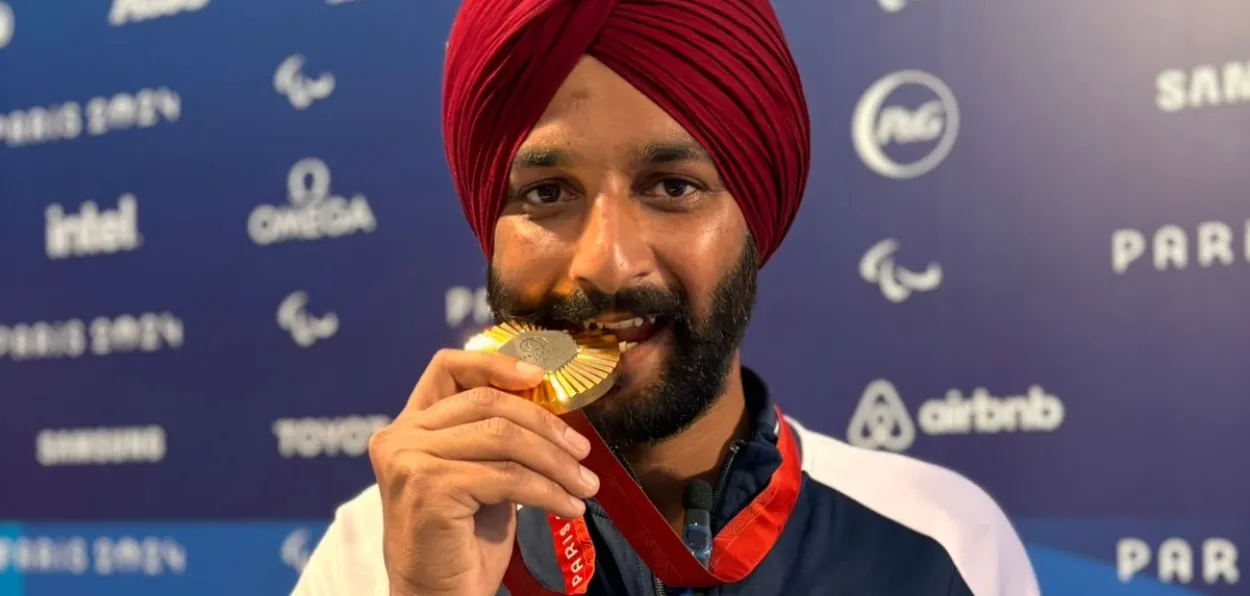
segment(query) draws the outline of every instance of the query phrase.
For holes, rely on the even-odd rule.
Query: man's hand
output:
[[[511,557],[516,531],[516,505],[539,508],[568,519],[585,513],[583,499],[593,496],[600,486],[597,477],[578,463],[590,450],[588,441],[556,416],[537,405],[500,389],[518,391],[536,386],[542,379],[541,369],[501,354],[443,349],[432,359],[400,415],[388,426],[373,434],[368,450],[382,498],[384,555],[393,596],[494,596]]]

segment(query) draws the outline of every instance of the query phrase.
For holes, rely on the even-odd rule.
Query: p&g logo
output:
[[[15,31],[15,17],[9,5],[5,2],[0,1],[0,49],[5,48],[11,40]]]
[[[872,171],[887,178],[902,179],[915,178],[936,168],[949,155],[957,137],[959,125],[959,110],[954,94],[942,80],[928,73],[914,70],[891,73],[874,83],[861,97],[853,113],[851,128],[853,145],[860,158]],[[896,103],[887,105],[888,101],[895,92],[908,86],[917,86],[927,91],[932,97],[913,110]],[[906,160],[893,157],[886,151],[893,145],[910,145],[919,143],[935,143],[931,149],[921,157]]]

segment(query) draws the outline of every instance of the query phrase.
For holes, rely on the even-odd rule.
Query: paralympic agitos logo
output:
[[[895,303],[900,303],[906,300],[915,292],[925,292],[935,290],[943,280],[942,268],[936,263],[930,262],[922,272],[915,272],[896,264],[894,254],[899,249],[899,242],[891,238],[879,242],[869,249],[860,260],[859,267],[860,276],[864,281],[878,286],[886,299]]]

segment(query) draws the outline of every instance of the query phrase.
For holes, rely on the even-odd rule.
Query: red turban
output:
[[[740,207],[764,262],[776,251],[797,213],[809,171],[810,125],[800,78],[769,0],[464,0],[454,23],[448,45],[443,94],[444,145],[457,192],[470,225],[488,257],[493,249],[494,228],[505,198],[511,160],[581,56],[592,55],[663,109],[707,149]]]

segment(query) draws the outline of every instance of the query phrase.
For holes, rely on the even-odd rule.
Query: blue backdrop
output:
[[[368,434],[397,413],[434,349],[459,343],[486,322],[483,261],[455,200],[442,153],[439,117],[441,64],[456,1],[349,0],[3,0],[0,8],[0,521],[0,596],[286,594],[336,506],[373,481],[365,450]],[[807,86],[814,127],[813,172],[802,212],[786,244],[766,270],[744,360],[764,373],[787,412],[813,428],[866,447],[904,452],[960,470],[993,493],[1018,525],[1048,595],[1250,594],[1238,550],[1250,545],[1250,145],[1250,4],[1237,0],[1194,2],[967,0],[776,0]]]

